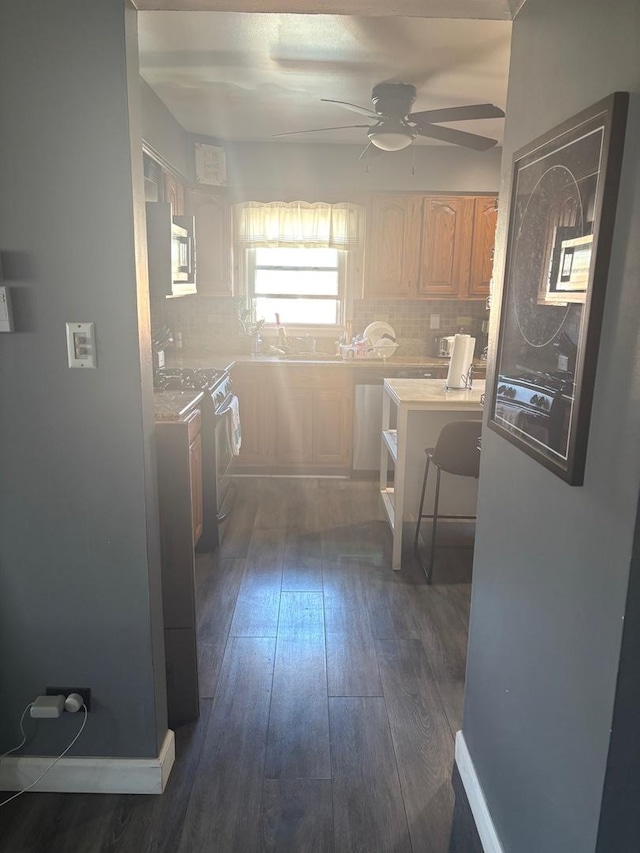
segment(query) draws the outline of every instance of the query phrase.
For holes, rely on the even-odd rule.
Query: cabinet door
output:
[[[202,471],[202,446],[201,435],[199,432],[189,447],[189,458],[191,493],[191,500],[193,541],[194,547],[199,540],[202,533],[203,525]]]
[[[489,283],[492,275],[497,215],[497,199],[493,197],[477,197],[474,201],[474,222],[468,293],[469,298],[480,298],[485,299],[489,294]]]
[[[238,364],[233,370],[233,386],[239,400],[242,434],[241,454],[234,461],[234,467],[240,468],[250,466],[268,465],[270,460],[271,413],[268,409],[269,391],[266,371],[257,366]]]
[[[312,390],[307,388],[283,387],[278,388],[278,393],[273,396],[274,417],[273,430],[274,464],[278,466],[308,465],[312,459]]]
[[[194,190],[189,190],[188,195],[188,204],[189,214],[195,215],[195,225],[196,277],[198,292],[202,294],[226,296],[232,295],[232,283],[231,264],[232,252],[230,218],[230,209],[226,195],[221,192],[216,193]]]
[[[171,203],[172,215],[185,215],[185,193],[183,185],[172,173],[164,172],[164,201]]]
[[[313,464],[330,467],[350,467],[351,459],[352,430],[351,401],[352,391],[345,389],[324,388],[314,390],[312,416],[313,441],[312,458]]]
[[[421,200],[419,196],[400,195],[396,196],[373,196],[369,210],[367,249],[365,259],[365,296],[372,297],[381,296],[386,297],[415,295],[417,280],[420,246],[421,216],[420,212]]]
[[[468,197],[425,197],[423,212],[423,233],[419,289],[419,295],[441,298],[456,298],[467,293],[473,219],[473,199]]]

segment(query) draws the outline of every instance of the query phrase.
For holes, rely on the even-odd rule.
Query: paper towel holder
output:
[[[461,375],[463,385],[459,386],[454,386],[448,385],[445,380],[445,390],[469,390],[472,388],[472,384],[473,364],[470,364],[467,372]]]

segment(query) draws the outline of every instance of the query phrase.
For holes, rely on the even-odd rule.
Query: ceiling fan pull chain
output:
[[[412,147],[412,164],[411,173],[412,177],[415,177],[416,173],[416,147],[414,144]]]

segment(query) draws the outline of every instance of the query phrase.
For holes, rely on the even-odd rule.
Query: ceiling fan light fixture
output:
[[[368,137],[372,144],[384,151],[398,151],[410,146],[415,136],[407,130],[374,129],[368,132]]]

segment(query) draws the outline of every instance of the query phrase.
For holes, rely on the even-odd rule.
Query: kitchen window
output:
[[[248,265],[249,275],[249,296],[254,307],[256,316],[265,318],[271,323],[277,312],[284,325],[339,325],[342,321],[343,290],[342,281],[343,259],[339,250],[327,248],[259,248],[249,251]]]
[[[356,205],[299,202],[262,204],[252,202],[235,206],[234,215],[235,239],[244,273],[247,296],[257,318],[263,318],[271,325],[278,314],[283,325],[294,326],[335,327],[344,324],[349,272],[360,243],[361,211]]]

